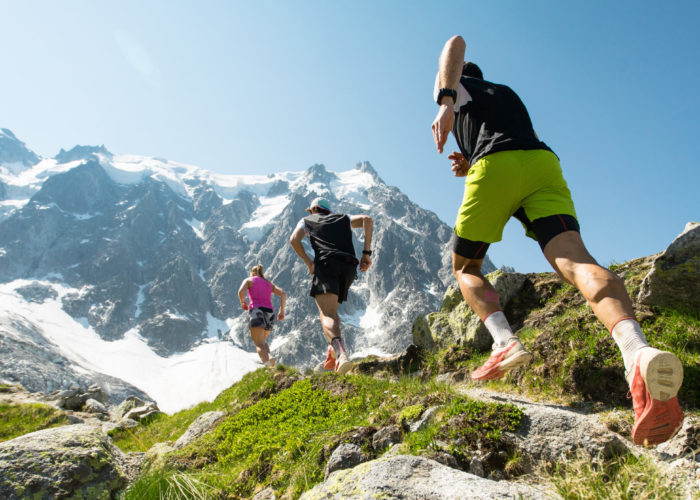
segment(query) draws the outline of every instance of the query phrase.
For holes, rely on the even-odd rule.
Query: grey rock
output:
[[[416,432],[425,428],[434,418],[439,408],[438,406],[434,406],[425,410],[416,421],[410,423],[408,427],[410,432]]]
[[[124,415],[124,419],[130,419],[138,421],[160,413],[161,413],[156,404],[151,402],[141,406],[133,408]]]
[[[491,348],[492,338],[481,320],[466,304],[457,285],[450,285],[444,296],[440,311],[416,317],[412,327],[413,342],[424,349],[445,348],[451,344],[468,345],[484,350]],[[505,307],[523,286],[526,278],[523,274],[498,270],[490,273],[486,276],[499,294],[501,307]]]
[[[393,445],[401,442],[401,438],[402,436],[400,427],[397,425],[390,425],[380,429],[372,436],[372,446],[375,451],[381,451]]]
[[[543,460],[555,463],[567,458],[576,453],[584,453],[591,457],[601,457],[605,458],[629,452],[628,445],[615,433],[610,431],[599,420],[596,415],[578,412],[571,409],[550,404],[535,403],[518,397],[483,389],[465,389],[461,391],[473,398],[494,402],[510,403],[520,407],[524,414],[521,424],[515,432],[504,432],[502,438],[505,443],[521,451],[523,456],[535,462]]]
[[[470,460],[469,465],[469,472],[480,477],[486,477],[485,469],[482,461],[475,457]]]
[[[700,453],[697,451],[700,450],[700,420],[696,417],[686,417],[680,430],[672,439],[660,444],[655,448],[655,452],[664,460],[669,461],[686,456],[690,456],[699,463],[700,461]]]
[[[89,398],[85,403],[84,407],[84,411],[88,413],[105,414],[109,413],[107,407],[95,399]]]
[[[123,429],[130,429],[138,426],[139,424],[137,421],[130,418],[124,418],[118,421],[118,426]]]
[[[226,413],[222,411],[211,411],[202,414],[193,421],[182,436],[175,442],[174,447],[176,449],[182,448],[211,430],[226,416]]]
[[[129,396],[121,402],[115,411],[116,417],[120,418],[124,417],[129,411],[137,407],[141,407],[146,405],[146,402],[140,398],[136,396]]]
[[[655,259],[649,272],[645,277],[640,288],[638,300],[644,304],[671,307],[685,306],[693,310],[700,310],[700,223],[694,222],[689,222],[682,233]]]
[[[342,443],[334,450],[329,459],[324,470],[324,477],[327,478],[332,472],[343,469],[351,468],[367,460],[367,457],[360,447],[351,443]]]
[[[473,499],[540,499],[548,494],[544,491],[525,484],[493,481],[445,466],[433,460],[414,456],[400,455],[393,457],[384,457],[364,463],[351,469],[337,471],[330,475],[326,481],[316,486],[302,495],[300,500],[310,500],[331,499],[366,500],[374,498],[389,498],[407,500],[462,500],[466,498]]]
[[[268,487],[256,493],[252,498],[252,500],[275,500],[276,497],[273,489]]]
[[[66,426],[34,432],[0,444],[0,497],[9,499],[22,498],[114,498],[119,491],[128,483],[124,467],[125,458],[122,452],[112,444],[111,440],[96,427],[83,424]]]

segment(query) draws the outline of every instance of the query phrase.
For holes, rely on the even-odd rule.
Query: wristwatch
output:
[[[370,250],[363,250],[362,253],[364,255],[372,256],[370,255],[372,255],[372,251]]]
[[[453,98],[453,100],[456,104],[457,100],[457,91],[453,89],[447,88],[440,88],[438,94],[436,101],[438,105],[442,105],[441,104],[442,97],[448,96]]]

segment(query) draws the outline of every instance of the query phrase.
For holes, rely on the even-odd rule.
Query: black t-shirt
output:
[[[337,258],[350,261],[357,263],[354,247],[352,241],[352,235],[351,222],[348,215],[340,214],[313,214],[303,218],[311,245],[315,253],[315,260],[316,262],[331,258]]]
[[[466,104],[462,105],[455,117],[453,133],[462,152],[471,165],[488,154],[509,150],[529,150],[538,149],[551,150],[546,144],[538,139],[534,131],[527,109],[514,91],[506,86],[471,77],[462,76],[460,82],[468,92],[471,98]]]

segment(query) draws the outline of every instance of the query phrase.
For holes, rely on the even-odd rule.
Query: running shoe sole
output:
[[[499,371],[507,372],[514,369],[529,363],[532,358],[532,354],[528,352],[523,350],[510,356],[500,363],[498,367]]]
[[[353,368],[354,364],[354,363],[348,360],[346,360],[346,361],[342,363],[337,367],[336,371],[339,375],[343,375],[345,374]]]
[[[645,383],[650,396],[655,400],[663,402],[675,397],[682,384],[683,378],[683,368],[679,359],[672,353],[655,349],[656,352],[652,355],[646,356],[640,356],[640,373]]]
[[[472,371],[471,379],[477,381],[500,379],[508,373],[507,372],[529,363],[532,358],[532,354],[523,349],[504,359],[486,373],[482,375],[476,374]],[[475,372],[478,372],[478,368]]]

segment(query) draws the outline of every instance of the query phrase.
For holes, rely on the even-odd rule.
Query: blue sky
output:
[[[448,37],[460,33],[467,41],[467,58],[481,65],[486,79],[510,85],[526,103],[539,136],[559,155],[577,207],[584,240],[592,254],[604,265],[660,252],[692,220],[700,220],[700,167],[697,156],[700,74],[700,2],[560,1],[352,1],[200,1],[0,1],[0,127],[9,128],[32,149],[46,158],[75,145],[104,145],[113,152],[163,157],[223,173],[265,173],[304,169],[317,162],[336,172],[352,168],[358,161],[370,161],[386,183],[394,185],[452,226],[464,185],[451,174],[449,161],[436,152],[429,127],[438,108],[431,97],[439,53]],[[508,223],[502,242],[492,245],[489,254],[494,263],[526,272],[549,270],[537,244],[525,238],[517,222]],[[446,150],[457,149],[451,138]]]

